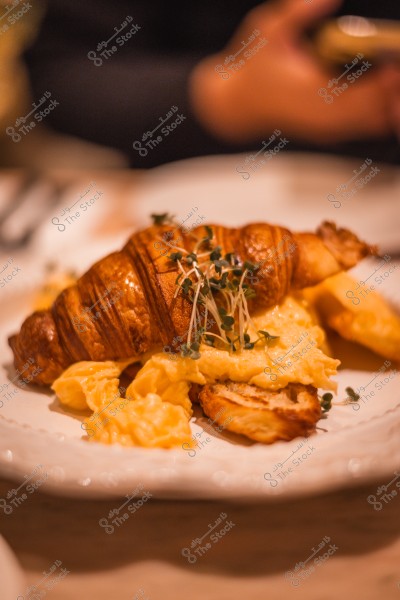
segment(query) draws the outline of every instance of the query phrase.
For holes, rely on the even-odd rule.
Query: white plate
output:
[[[0,570],[1,596],[2,600],[17,600],[23,592],[26,586],[25,578],[16,557],[2,536],[0,536]]]
[[[73,415],[64,410],[51,393],[41,393],[34,389],[20,390],[0,408],[0,473],[22,482],[21,493],[28,488],[27,479],[54,493],[65,495],[102,498],[131,494],[138,486],[155,496],[167,498],[198,498],[267,499],[315,493],[393,474],[400,462],[400,412],[399,373],[384,365],[384,360],[355,345],[339,343],[335,351],[343,358],[343,368],[338,375],[339,397],[345,397],[345,387],[368,387],[369,399],[361,403],[358,411],[352,406],[336,406],[320,424],[321,430],[300,448],[301,440],[267,446],[250,443],[233,436],[220,435],[206,427],[206,420],[199,413],[194,419],[192,431],[202,433],[203,448],[193,457],[183,450],[169,451],[110,447],[82,440],[81,415]],[[329,172],[329,161],[325,158],[317,166],[315,157],[276,157],[277,168],[255,173],[249,181],[241,181],[234,167],[244,159],[237,156],[226,158],[209,158],[157,169],[146,181],[132,205],[132,212],[141,224],[146,225],[145,216],[152,212],[173,212],[183,220],[194,205],[209,221],[240,224],[253,220],[263,220],[288,225],[295,229],[311,229],[324,218],[334,218],[340,224],[349,226],[351,206],[334,211],[324,196],[332,182],[327,176],[321,178],[321,171]],[[11,353],[6,343],[7,335],[18,330],[24,317],[30,312],[30,290],[27,278],[23,294],[21,287],[10,288],[0,316],[1,331],[0,350],[3,362],[0,374],[0,384],[8,383],[14,376],[11,366]],[[350,225],[371,242],[387,241],[385,250],[394,246],[395,237],[386,236],[384,227],[396,227],[395,191],[385,186],[384,195],[377,195],[380,204],[393,212],[392,218],[375,219],[375,230],[371,226],[368,210],[358,211],[358,221]],[[89,240],[63,260],[66,267],[80,267],[83,253],[85,265],[103,256],[103,252]],[[399,306],[399,268],[382,285],[380,291]],[[352,161],[331,162],[331,170],[339,184],[354,167]],[[357,269],[358,273],[365,278],[376,268],[376,262],[368,259]],[[306,228],[305,205],[311,205],[309,187],[314,189],[313,211],[307,210],[310,223]],[[352,203],[365,202],[365,189],[351,199]],[[393,376],[379,391],[374,386],[389,375]],[[298,188],[295,175],[300,163],[302,171]],[[114,244],[117,249],[125,241],[119,238]],[[392,171],[392,180],[399,175]],[[369,392],[375,389],[374,398]]]
[[[245,180],[237,170],[245,163],[246,155],[216,156],[189,160],[164,166],[148,173],[141,193],[132,205],[133,216],[143,226],[147,226],[149,213],[170,211],[175,213],[179,219],[185,219],[193,206],[197,206],[208,222],[213,221],[232,226],[240,226],[247,220],[257,219],[290,227],[299,230],[313,230],[325,219],[334,221],[355,231],[371,243],[378,244],[383,252],[400,251],[400,169],[391,166],[371,163],[358,179],[353,173],[361,170],[364,161],[360,159],[349,159],[313,154],[289,154],[280,153]],[[368,183],[364,184],[361,178],[373,168],[380,170]],[[348,188],[338,192],[337,188],[346,184]],[[190,225],[196,220],[192,218],[184,226]],[[347,192],[349,199],[343,198]]]

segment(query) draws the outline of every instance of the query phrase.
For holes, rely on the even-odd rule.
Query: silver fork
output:
[[[16,193],[0,216],[0,248],[7,250],[16,250],[27,246],[30,242],[34,234],[43,222],[46,216],[58,203],[63,193],[69,184],[65,183],[61,183],[45,177],[39,171],[31,170],[25,175],[23,180]],[[44,206],[41,198],[42,207],[36,214],[29,205],[33,193],[41,188],[45,187],[49,188],[46,192]],[[17,222],[18,213],[22,213],[23,210],[29,210],[29,215],[33,215],[34,219],[25,217],[26,225],[15,234],[12,233],[12,224]]]

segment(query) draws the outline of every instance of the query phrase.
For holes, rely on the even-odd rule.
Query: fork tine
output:
[[[28,245],[33,235],[43,222],[46,213],[57,204],[65,189],[69,187],[69,183],[59,183],[42,178],[35,182],[35,186],[39,181],[42,183],[48,183],[52,186],[50,190],[47,194],[45,205],[32,225],[28,225],[19,235],[13,238],[7,238],[2,231],[7,223],[7,220],[3,220],[2,225],[0,222],[0,247],[7,249],[17,249]],[[26,190],[24,201],[27,197],[27,192],[35,187],[33,186]],[[12,215],[17,209],[8,217],[12,219]],[[22,203],[20,201],[18,207],[20,207]]]
[[[22,182],[15,194],[6,207],[0,216],[0,228],[6,220],[10,217],[15,210],[17,210],[24,200],[27,192],[32,188],[39,179],[39,172],[35,170],[31,170],[24,175]]]

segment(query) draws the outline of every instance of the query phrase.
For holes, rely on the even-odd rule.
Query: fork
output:
[[[69,185],[69,183],[60,183],[45,177],[38,171],[34,170],[30,170],[25,176],[17,191],[0,216],[0,248],[16,250],[26,247],[50,210],[58,203],[61,196]],[[51,187],[46,196],[46,200],[44,208],[40,210],[33,223],[27,223],[21,232],[16,235],[7,235],[6,231],[15,220],[15,216],[21,211],[24,205],[27,201],[32,195],[33,191],[46,185]]]

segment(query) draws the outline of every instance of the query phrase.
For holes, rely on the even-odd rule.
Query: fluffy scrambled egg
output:
[[[248,330],[251,340],[256,339],[256,331],[263,330],[278,338],[265,344],[259,343],[253,349],[234,352],[202,345],[200,349],[201,357],[197,360],[170,355],[160,352],[142,358],[143,367],[126,391],[126,398],[121,398],[118,389],[118,377],[127,365],[134,361],[94,363],[86,362],[73,365],[52,385],[62,403],[74,408],[88,407],[97,412],[85,421],[84,427],[91,439],[105,443],[119,443],[124,445],[168,448],[190,442],[192,438],[189,423],[192,411],[189,393],[191,383],[203,385],[220,381],[229,380],[256,385],[264,389],[275,390],[285,387],[288,383],[295,382],[335,391],[337,385],[329,379],[334,375],[340,362],[327,356],[322,349],[325,345],[325,333],[316,323],[313,315],[304,300],[287,297],[282,303],[261,314],[253,316],[253,329]]]
[[[388,359],[395,361],[400,361],[400,317],[385,299],[376,290],[377,285],[369,284],[361,285],[346,273],[341,273],[327,279],[315,287],[303,291],[304,296],[315,305],[325,322],[345,339],[359,343]],[[375,277],[375,281],[380,285],[382,275]]]

